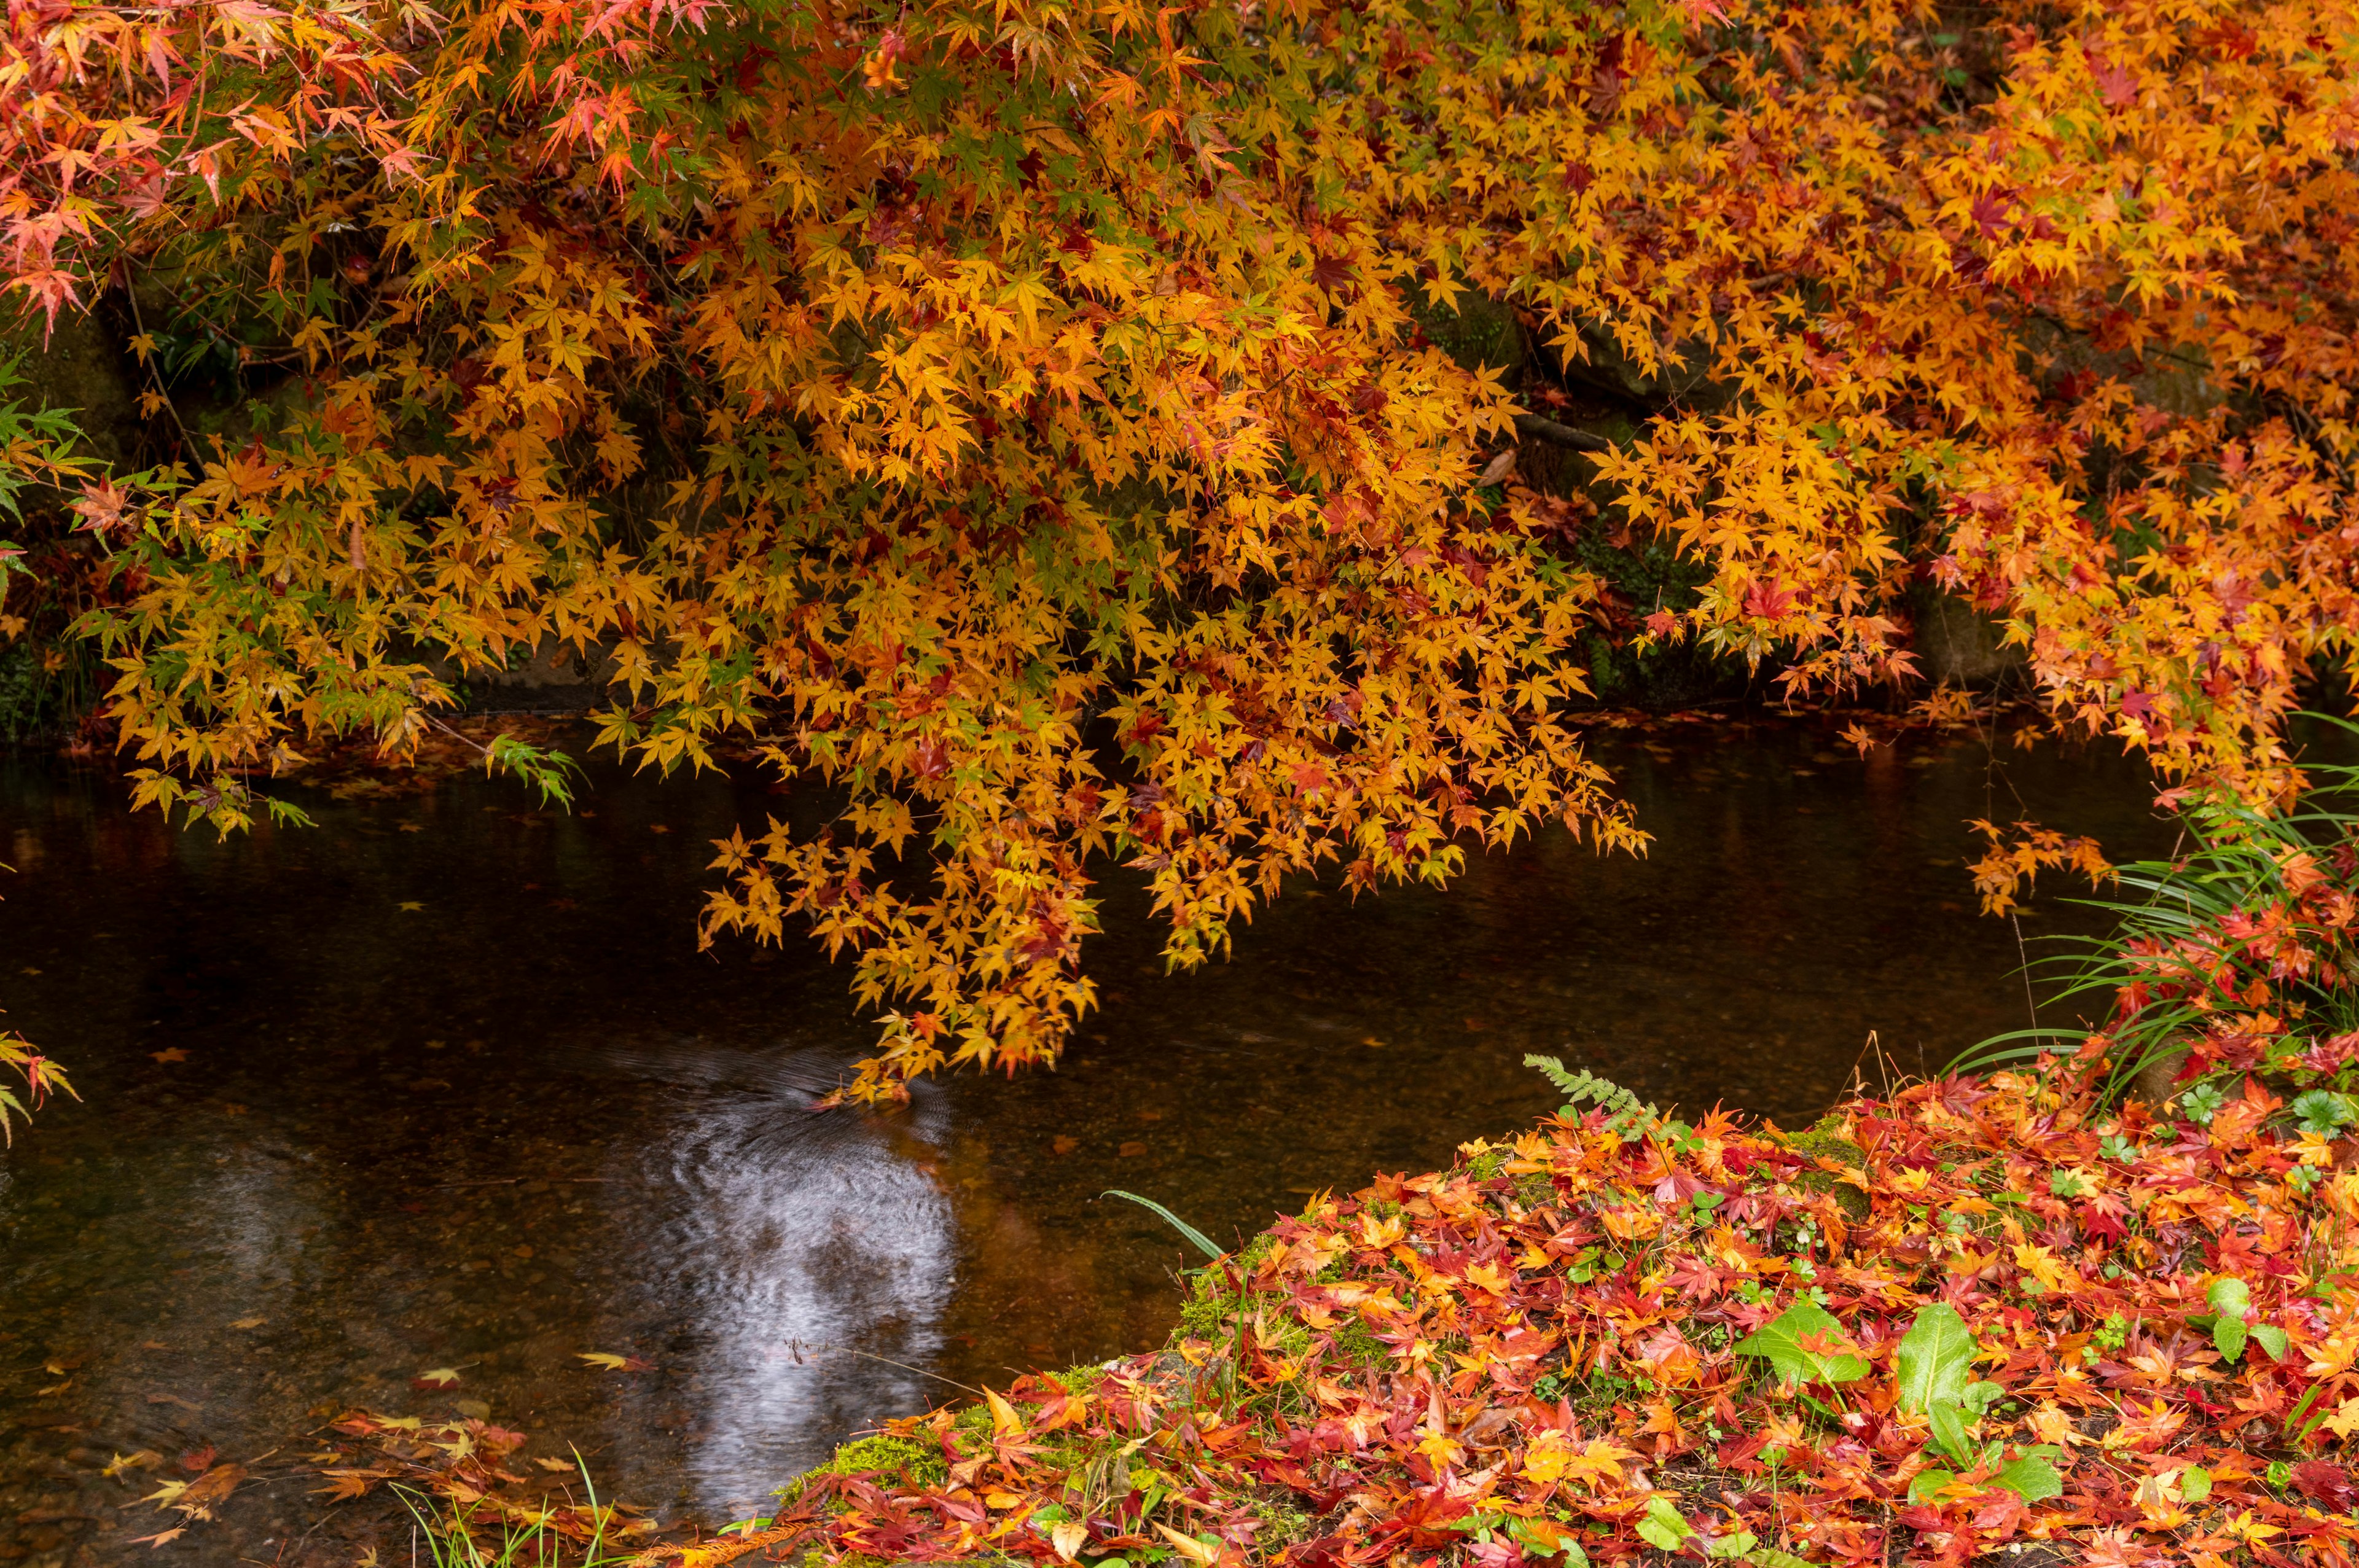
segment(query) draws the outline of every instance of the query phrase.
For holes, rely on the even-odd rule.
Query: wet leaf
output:
[[[1904,1408],[1924,1412],[1937,1402],[1959,1403],[1963,1400],[1976,1355],[1976,1344],[1955,1309],[1940,1302],[1921,1309],[1897,1347],[1895,1367],[1897,1388]]]
[[[1997,1474],[1994,1484],[2014,1492],[2027,1503],[2038,1503],[2063,1495],[2062,1477],[2049,1458],[2039,1455],[2027,1455],[2009,1462]]]
[[[1868,1374],[1869,1363],[1850,1347],[1843,1325],[1822,1308],[1806,1299],[1795,1303],[1767,1325],[1744,1338],[1736,1346],[1739,1353],[1766,1358],[1779,1378],[1789,1382],[1838,1383],[1854,1380]]]

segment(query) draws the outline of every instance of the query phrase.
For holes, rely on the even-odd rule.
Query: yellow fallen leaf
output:
[[[1160,1521],[1156,1521],[1155,1528],[1183,1555],[1197,1563],[1210,1564],[1217,1562],[1218,1554],[1215,1550]]]
[[[239,1329],[252,1329],[264,1325],[267,1319],[258,1316],[253,1316],[232,1321],[230,1326]]]
[[[153,1549],[160,1549],[186,1532],[186,1525],[170,1529],[147,1537],[132,1538],[132,1544],[147,1544]]]
[[[454,1387],[461,1379],[457,1369],[449,1368],[437,1368],[421,1372],[415,1380],[419,1383],[433,1385],[443,1388]]]
[[[108,1465],[103,1466],[101,1473],[106,1478],[114,1478],[131,1470],[152,1468],[163,1464],[163,1455],[152,1450],[140,1449],[129,1455],[115,1454]]]
[[[1523,1470],[1524,1476],[1537,1485],[1547,1486],[1560,1479],[1571,1465],[1572,1456],[1563,1434],[1552,1428],[1539,1433],[1526,1450]]]
[[[595,1352],[578,1353],[578,1357],[586,1363],[603,1369],[620,1370],[626,1365],[628,1357],[610,1353]]]
[[[995,1438],[1002,1440],[1021,1435],[1024,1430],[1023,1421],[1011,1404],[996,1391],[985,1389],[984,1395],[993,1418]]]
[[[533,1456],[532,1463],[543,1469],[552,1473],[569,1473],[577,1468],[572,1463],[563,1460],[539,1456]]]
[[[1051,1544],[1059,1556],[1068,1562],[1075,1562],[1080,1549],[1087,1542],[1088,1533],[1086,1525],[1078,1520],[1067,1519],[1055,1524],[1051,1530]]]

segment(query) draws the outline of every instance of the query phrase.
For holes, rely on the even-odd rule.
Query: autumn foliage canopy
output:
[[[114,297],[156,315],[234,324],[253,352],[252,406],[143,471],[103,471],[56,441],[18,440],[10,462],[60,486],[117,572],[117,603],[92,617],[146,799],[234,827],[304,742],[341,732],[410,746],[466,674],[558,644],[612,675],[604,739],[666,768],[746,752],[836,793],[825,832],[774,827],[726,844],[707,930],[814,930],[890,1022],[862,1093],[948,1060],[1006,1065],[1052,1056],[1093,991],[1077,961],[1106,860],[1145,869],[1177,964],[1212,955],[1289,874],[1446,881],[1466,850],[1557,821],[1608,848],[1645,841],[1581,741],[1582,649],[1607,595],[1566,542],[1608,522],[1677,543],[1707,575],[1630,634],[1761,660],[1795,699],[1915,679],[1906,595],[1940,588],[2004,620],[2058,726],[2147,747],[2167,775],[2274,800],[2293,782],[2278,728],[2303,679],[2354,655],[2354,303],[2359,289],[2359,11],[2338,2],[1934,5],[1751,0],[1245,0],[1182,4],[859,0],[193,0],[151,6],[12,0],[0,56],[0,231],[13,296],[39,325]],[[1549,379],[1611,374],[1645,415],[1614,443],[1530,417],[1519,386],[1442,353],[1427,330],[1471,295],[1513,308]],[[1586,449],[1575,484],[1528,485],[1494,458],[1536,434]],[[181,422],[150,319],[151,415]]]

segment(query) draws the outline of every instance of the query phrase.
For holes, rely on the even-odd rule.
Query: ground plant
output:
[[[2228,795],[2191,801],[2175,854],[2106,870],[2120,896],[2079,900],[2113,914],[2117,925],[2105,936],[2071,939],[2036,967],[2056,979],[2050,1011],[2070,1015],[2095,1001],[2098,1016],[2078,1030],[2039,1026],[1998,1036],[1960,1059],[1963,1070],[1985,1070],[2059,1049],[2105,1064],[2097,1092],[2110,1103],[2140,1087],[2157,1102],[2173,1097],[2200,1122],[2234,1098],[2245,1074],[2257,1074],[2293,1100],[2303,1122],[2329,1137],[2359,1119],[2359,1103],[2350,1093],[2359,1074],[2359,985],[2354,985],[2354,924],[2359,918],[2359,768],[2313,763],[2310,786],[2291,810],[2264,813]]]

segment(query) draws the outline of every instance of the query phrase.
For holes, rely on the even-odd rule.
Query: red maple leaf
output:
[[[1331,292],[1339,291],[1355,277],[1355,269],[1348,259],[1341,256],[1321,255],[1315,259],[1310,270],[1310,278],[1319,287]]]
[[[1744,601],[1744,611],[1749,616],[1767,620],[1780,619],[1791,611],[1796,598],[1793,590],[1781,585],[1763,582],[1755,584],[1748,589]]]

